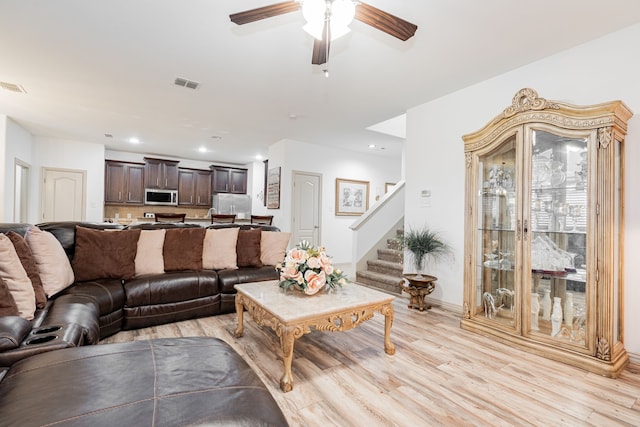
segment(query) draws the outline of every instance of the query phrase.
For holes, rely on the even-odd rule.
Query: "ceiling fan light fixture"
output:
[[[319,40],[323,39],[324,22],[328,19],[330,26],[330,40],[332,41],[348,33],[351,29],[347,26],[353,21],[355,14],[355,3],[351,0],[305,0],[302,4],[302,8],[303,16],[307,22],[303,29],[309,34]]]

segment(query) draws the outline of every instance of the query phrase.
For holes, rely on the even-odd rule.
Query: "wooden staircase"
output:
[[[401,229],[396,230],[396,236],[387,240],[386,248],[377,250],[378,259],[367,260],[367,269],[362,271],[356,271],[356,282],[373,288],[397,295],[401,294],[401,288],[400,286],[403,281],[403,252],[401,248],[401,237],[404,231]]]

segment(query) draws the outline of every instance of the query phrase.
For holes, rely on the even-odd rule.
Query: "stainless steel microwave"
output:
[[[178,190],[156,189],[145,189],[145,195],[144,204],[149,205],[160,205],[177,206],[178,202]]]

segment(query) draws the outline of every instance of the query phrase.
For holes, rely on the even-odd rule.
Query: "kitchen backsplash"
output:
[[[121,222],[145,218],[145,213],[152,213],[156,212],[169,213],[186,213],[188,218],[205,218],[208,212],[208,208],[193,208],[166,206],[157,207],[151,206],[139,206],[107,205],[104,208],[104,221],[112,221],[117,218],[124,221]]]

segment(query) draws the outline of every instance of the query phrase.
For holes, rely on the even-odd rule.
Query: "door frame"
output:
[[[17,158],[14,159],[14,186],[13,209],[13,221],[16,223],[25,222],[29,222],[31,205],[30,201],[31,195],[31,165]],[[18,169],[22,171],[20,180],[16,179],[18,173]],[[18,213],[18,218],[16,213]]]

